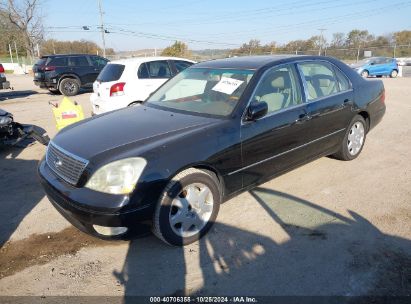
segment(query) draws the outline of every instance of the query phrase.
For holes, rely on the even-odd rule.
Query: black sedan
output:
[[[83,121],[62,130],[49,144],[45,158],[39,164],[39,174],[44,188],[51,202],[68,220],[81,230],[103,238],[121,238],[142,222],[151,221],[154,232],[161,240],[173,245],[184,245],[196,241],[209,230],[217,215],[220,203],[261,183],[320,157],[330,155],[342,160],[352,160],[360,154],[367,134],[382,118],[385,112],[383,83],[379,80],[366,81],[345,64],[333,58],[312,56],[258,56],[225,59],[200,63],[192,66],[167,82],[140,106],[120,110]]]

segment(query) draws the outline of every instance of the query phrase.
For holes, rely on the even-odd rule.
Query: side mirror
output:
[[[373,62],[371,62],[370,65],[375,65],[375,63]]]
[[[254,121],[266,115],[268,111],[268,106],[266,102],[262,101],[252,101],[250,105],[247,110],[246,120],[249,121]]]

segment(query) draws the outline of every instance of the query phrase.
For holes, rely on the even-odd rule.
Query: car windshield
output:
[[[153,105],[171,109],[210,115],[227,116],[232,113],[240,98],[253,75],[254,71],[250,70],[222,69],[190,68],[183,71],[169,81],[153,94],[147,101],[148,105]]]

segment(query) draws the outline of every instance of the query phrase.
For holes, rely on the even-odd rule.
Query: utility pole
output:
[[[103,57],[106,57],[105,37],[105,31],[103,19],[103,14],[101,0],[98,0],[99,9],[100,17],[100,24],[102,37],[103,49]]]
[[[319,47],[319,51],[318,55],[321,56],[322,51],[323,37],[323,32],[327,29],[323,28],[321,28],[317,30],[321,31],[320,32],[320,40]]]

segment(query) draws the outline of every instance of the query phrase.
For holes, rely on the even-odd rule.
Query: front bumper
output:
[[[57,79],[54,79],[50,81],[38,79],[34,79],[33,81],[35,85],[41,87],[39,88],[48,89],[58,89],[58,86]]]
[[[43,158],[39,165],[38,171],[41,183],[50,201],[53,205],[69,222],[82,231],[95,236],[108,238],[99,234],[92,226],[95,225],[110,227],[126,227],[134,231],[140,227],[142,223],[151,219],[153,211],[152,205],[146,205],[138,207],[134,209],[125,211],[120,208],[114,208],[111,210],[107,208],[102,209],[91,207],[78,200],[83,200],[87,201],[87,196],[76,193],[76,188],[68,185],[57,177],[49,168]],[[107,195],[107,199],[112,199],[113,195]],[[113,205],[118,205],[120,202],[113,202]],[[89,197],[92,202],[95,198]],[[99,193],[99,198],[103,195]],[[118,238],[115,236],[109,238]],[[120,198],[118,200],[125,200]]]

